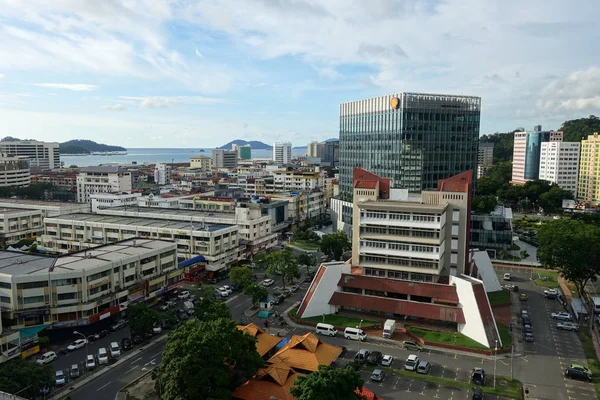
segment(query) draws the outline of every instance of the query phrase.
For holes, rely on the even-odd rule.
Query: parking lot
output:
[[[534,338],[534,343],[523,342],[524,355],[518,358],[519,362],[515,362],[515,376],[523,382],[524,386],[529,389],[531,398],[546,399],[561,399],[568,400],[597,398],[593,384],[566,378],[563,371],[571,364],[587,365],[580,341],[576,332],[557,330],[556,325],[557,321],[551,318],[552,312],[567,311],[558,301],[544,299],[543,292],[544,288],[538,287],[531,279],[536,277],[535,273],[526,268],[511,268],[497,267],[496,271],[500,276],[506,272],[511,273],[512,279],[511,283],[518,285],[520,293],[528,294],[528,300],[519,302],[520,308],[528,311],[531,319]],[[520,312],[517,307],[515,318],[520,324]],[[520,334],[519,326],[515,333]]]

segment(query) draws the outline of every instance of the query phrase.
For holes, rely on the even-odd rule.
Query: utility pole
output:
[[[494,375],[493,388],[496,389],[496,375],[497,357],[497,352],[498,340],[496,340],[495,343],[495,349],[494,368]]]
[[[512,346],[511,349],[511,380],[513,380],[513,366],[514,350],[514,346]]]

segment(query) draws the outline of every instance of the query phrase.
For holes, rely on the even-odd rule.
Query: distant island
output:
[[[120,152],[124,152],[128,150],[120,146],[109,145],[97,143],[93,141],[89,140],[83,140],[75,139],[77,140],[72,140],[59,144],[60,154],[86,154],[99,153]]]
[[[253,150],[272,150],[272,146],[271,146],[260,141],[248,141],[240,139],[237,139],[217,148],[218,149],[223,149],[227,150],[231,149],[232,145],[234,144],[240,146],[246,145],[249,144]]]

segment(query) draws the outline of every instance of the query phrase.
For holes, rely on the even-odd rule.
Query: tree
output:
[[[554,213],[562,209],[562,200],[567,199],[573,198],[573,194],[570,191],[562,189],[558,185],[553,185],[548,192],[546,192],[540,195],[539,202],[540,207],[546,212],[550,213]]]
[[[201,321],[210,321],[220,319],[231,319],[232,315],[230,310],[224,302],[216,299],[212,290],[210,294],[205,290],[201,292],[201,296],[194,302],[194,313],[197,319]],[[210,289],[208,286],[206,289]]]
[[[268,265],[268,258],[269,254],[267,252],[263,251],[258,251],[257,253],[252,256],[253,263],[254,263],[256,267],[263,269],[266,269]]]
[[[283,287],[285,290],[286,281],[293,282],[294,277],[299,279],[300,275],[297,258],[292,251],[288,249],[282,250],[269,254],[268,259],[269,265],[266,270],[267,275],[281,274]]]
[[[527,251],[528,250],[522,250],[521,249],[520,254],[521,259],[524,259],[528,257],[529,255]]]
[[[574,284],[580,296],[584,296],[584,288],[589,281],[595,281],[600,273],[600,247],[596,245],[600,240],[600,227],[577,220],[553,220],[542,225],[538,231],[539,246],[537,252],[537,256],[540,262],[545,266],[557,269],[566,279]]]
[[[364,382],[360,375],[360,372],[356,371],[349,367],[341,369],[332,368],[329,366],[321,365],[317,371],[305,376],[297,378],[294,386],[290,389],[290,393],[298,400],[338,400],[361,399],[360,395],[354,391],[358,388],[362,388]]]
[[[49,388],[54,385],[54,372],[51,365],[40,365],[28,361],[19,357],[0,364],[0,391],[14,394],[20,391],[19,396],[27,398],[35,398],[39,396],[40,390],[45,387]]]
[[[492,195],[484,195],[482,196],[474,196],[472,202],[472,206],[473,210],[479,213],[489,213],[495,210],[497,203],[496,196]]]
[[[493,155],[493,159],[494,164],[495,164],[501,161],[508,161],[513,159],[514,132],[509,132],[507,133],[498,133],[483,135],[479,138],[481,143],[494,143]]]
[[[298,264],[306,266],[307,272],[308,275],[310,272],[310,266],[312,266],[316,264],[316,260],[314,256],[312,254],[302,253],[297,257]]]
[[[352,247],[350,242],[348,238],[344,232],[341,231],[325,235],[321,238],[320,249],[322,252],[335,260],[340,260],[344,252],[350,250]]]
[[[246,288],[253,284],[253,276],[252,272],[249,268],[245,267],[235,267],[231,269],[229,276],[230,282],[234,285],[242,288]]]
[[[159,316],[157,312],[149,307],[144,303],[139,303],[128,307],[127,313],[129,322],[130,329],[133,335],[143,335],[149,332],[152,332],[152,329],[159,320]]]
[[[256,307],[260,300],[267,296],[268,296],[269,293],[267,289],[263,286],[255,283],[246,288],[245,293],[250,296],[251,296],[254,308],[255,307]]]
[[[600,132],[600,118],[593,115],[591,115],[587,118],[582,118],[565,121],[562,125],[560,129],[563,133],[563,141],[568,142],[580,142],[582,138],[587,139],[587,135],[591,135],[595,132]]]
[[[194,318],[185,322],[169,336],[163,350],[163,357],[160,365],[157,369],[155,388],[163,400],[220,400],[231,399],[232,395],[230,384],[233,369],[241,373],[245,378],[249,378],[263,365],[263,361],[256,350],[255,338],[237,329],[233,321],[226,319],[220,319],[201,322]]]

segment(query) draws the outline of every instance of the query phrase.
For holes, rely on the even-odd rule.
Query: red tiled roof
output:
[[[337,286],[345,287],[358,288],[377,291],[390,292],[430,297],[439,302],[454,304],[458,304],[458,297],[455,286],[449,285],[399,280],[367,276],[342,274]]]
[[[406,315],[411,316],[440,321],[447,321],[464,324],[465,320],[463,312],[461,308],[427,303],[423,303],[405,300],[361,295],[353,293],[334,292],[328,304],[339,306],[357,308],[367,310]]]
[[[377,187],[378,182],[376,181],[361,181],[357,180],[354,184],[354,188],[369,189],[376,189]]]
[[[361,395],[362,399],[367,400],[383,400],[382,398],[378,396],[372,391],[367,388],[368,387],[363,386],[362,388],[358,388],[354,391],[359,395]]]
[[[266,400],[273,396],[281,400],[295,400],[290,392],[290,388],[294,385],[295,381],[298,377],[303,375],[296,372],[283,360],[277,360],[274,362],[268,362],[265,368],[259,369],[253,379],[250,380],[236,389],[232,396],[234,399],[249,400]]]
[[[495,344],[495,340],[499,339],[497,333],[497,329],[496,325],[487,296],[485,292],[485,288],[483,284],[479,282],[472,282],[473,290],[478,307],[477,308],[479,312],[481,317],[488,342],[490,345],[490,347]]]
[[[353,187],[358,187],[357,184],[359,181],[363,185],[367,182],[379,182],[379,190],[381,193],[381,199],[388,199],[390,191],[390,178],[382,178],[368,171],[361,168],[354,168],[353,173]],[[361,188],[369,188],[373,189],[377,187],[375,186],[371,187],[363,186]]]

